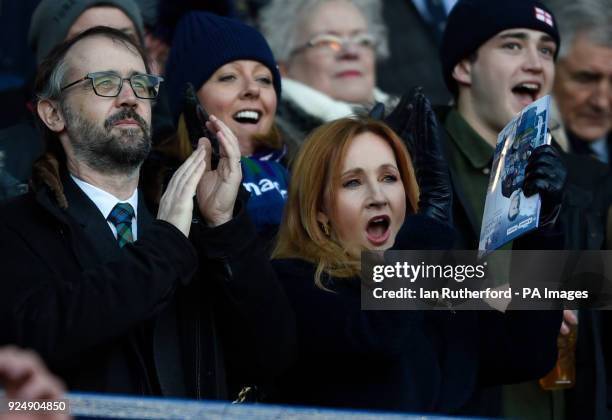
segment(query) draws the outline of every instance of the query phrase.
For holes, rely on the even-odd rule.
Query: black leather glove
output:
[[[420,88],[415,88],[403,96],[398,104],[394,109],[384,120],[403,140],[412,156],[418,185],[420,190],[418,214],[423,214],[444,223],[452,224],[452,192],[447,164],[442,151],[442,147],[437,122],[429,101],[423,94]],[[377,104],[370,113],[371,117],[376,118],[384,113],[384,106]]]
[[[541,199],[541,219],[543,225],[554,221],[560,209],[565,185],[567,178],[567,170],[558,151],[553,147],[549,145],[542,145],[534,150],[529,158],[525,173],[525,180],[523,186],[523,192],[527,197],[539,192]]]
[[[406,129],[410,133],[408,147],[412,155],[418,184],[420,189],[419,204],[419,213],[427,215],[441,222],[452,224],[452,194],[448,166],[443,153],[438,123],[428,99],[417,89],[414,93],[411,103],[412,107],[412,112],[410,116],[408,126],[402,129],[400,136],[405,139]],[[403,104],[401,100],[398,106]]]
[[[415,104],[416,97],[418,94],[422,95],[420,86],[412,89],[409,92],[402,95],[398,104],[389,115],[383,118],[384,112],[384,106],[381,104],[377,104],[370,113],[373,118],[382,119],[389,127],[393,129],[396,134],[401,137],[411,153],[412,140],[411,137],[413,133],[413,127],[411,126],[415,121],[411,119]],[[380,117],[376,116],[377,108],[381,106],[377,111],[382,113]]]

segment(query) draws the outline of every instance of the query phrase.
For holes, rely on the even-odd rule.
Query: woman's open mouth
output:
[[[386,243],[389,238],[390,234],[390,219],[388,215],[384,215],[374,217],[369,220],[366,228],[367,238],[370,243],[375,246],[380,246]]]

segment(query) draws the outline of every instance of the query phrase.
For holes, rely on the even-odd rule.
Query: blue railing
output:
[[[160,398],[141,398],[121,396],[103,396],[99,394],[90,394],[72,393],[67,395],[70,405],[71,414],[75,417],[87,419],[93,418],[104,419],[194,419],[227,420],[292,419],[332,420],[344,419],[367,420],[434,419],[438,420],[451,419],[451,417],[424,415],[388,413],[369,411],[358,411],[282,406],[263,404],[234,404],[215,401],[201,401]]]

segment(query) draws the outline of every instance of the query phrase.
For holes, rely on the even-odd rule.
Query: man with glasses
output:
[[[148,212],[138,188],[140,167],[150,150],[151,101],[156,98],[162,78],[149,74],[144,54],[127,35],[111,28],[95,27],[58,46],[41,65],[37,79],[37,113],[46,135],[47,151],[34,167],[34,191],[0,208],[0,263],[4,274],[0,294],[0,344],[14,344],[35,349],[72,390],[200,398],[229,398],[225,385],[225,369],[239,369],[248,376],[264,381],[290,363],[294,344],[293,315],[264,254],[257,248],[255,231],[237,196],[241,179],[240,153],[236,138],[227,127],[212,115],[207,127],[220,139],[220,158],[217,171],[210,168],[211,146],[207,139],[200,139],[198,148],[175,173],[162,197],[156,219]]]
[[[141,14],[137,3],[133,0],[41,0],[33,11],[28,32],[28,43],[36,57],[36,64],[40,63],[53,47],[87,29],[96,26],[107,26],[119,29],[137,40],[143,39],[144,32]],[[34,119],[31,111],[34,106],[31,102],[33,86],[31,86],[33,80],[27,80],[25,85],[10,98],[0,98],[4,118],[13,114],[12,120],[7,120],[0,131],[0,151],[4,151],[6,158],[5,174],[14,178],[18,182],[17,186],[5,186],[0,180],[0,201],[7,197],[15,196],[28,192],[28,182],[33,161],[42,154],[43,144],[39,133],[34,126]],[[157,127],[155,133],[157,138]]]
[[[134,0],[42,0],[33,12],[28,33],[28,42],[36,57],[37,65],[56,46],[63,41],[69,39],[90,28],[97,26],[106,26],[118,29],[133,38],[135,42],[142,44],[145,34],[139,3]],[[19,184],[15,187],[0,180],[0,202],[4,196],[15,196],[27,192],[32,163],[42,152],[43,145],[39,133],[34,126],[31,101],[33,86],[29,83],[24,87],[22,104],[15,100],[8,101],[9,115],[19,110],[20,119],[0,131],[0,150],[4,150],[6,157],[6,167],[5,174],[14,177]],[[152,139],[154,144],[158,144],[172,135],[175,130],[170,117],[163,91],[153,107]]]

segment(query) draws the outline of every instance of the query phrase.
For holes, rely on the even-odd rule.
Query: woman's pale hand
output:
[[[192,154],[177,170],[172,177],[161,199],[158,212],[157,218],[172,224],[186,236],[188,237],[193,216],[193,198],[196,193],[197,186],[204,173],[207,164],[206,157],[209,156],[209,152],[203,144],[205,142],[201,139],[197,149]]]
[[[214,227],[225,223],[231,220],[238,191],[242,180],[241,155],[238,140],[232,131],[220,120],[212,114],[207,124],[207,128],[216,134],[219,141],[219,152],[220,156],[217,168],[213,171],[210,164],[211,146],[208,139],[203,139],[203,146],[207,149],[206,160],[206,170],[197,187],[197,201],[200,212],[207,224]]]

